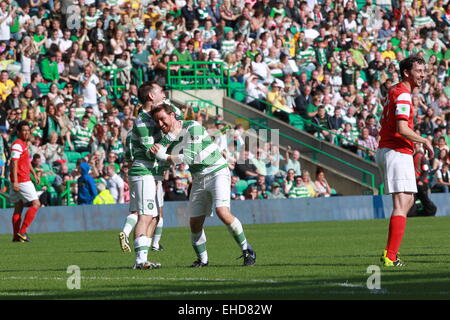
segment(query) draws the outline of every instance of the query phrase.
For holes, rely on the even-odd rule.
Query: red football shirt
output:
[[[17,167],[18,182],[21,183],[31,181],[30,176],[31,169],[31,165],[29,156],[28,147],[26,143],[20,139],[18,139],[13,142],[11,149],[11,154],[12,160],[18,160],[18,169]],[[14,181],[12,170],[10,176],[11,181]]]
[[[398,83],[389,89],[388,99],[385,105],[381,121],[381,124],[379,148],[387,148],[395,150],[402,153],[410,154],[414,154],[414,143],[400,135],[397,131],[397,119],[403,119],[408,121],[408,127],[412,129],[414,128],[413,117],[413,109],[412,105],[411,92],[407,89],[403,83]]]

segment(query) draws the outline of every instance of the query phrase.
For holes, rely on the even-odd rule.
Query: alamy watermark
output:
[[[72,30],[74,29],[79,30],[81,27],[81,10],[79,6],[75,5],[69,5],[67,9],[67,17],[66,24],[68,29]]]
[[[66,282],[67,287],[69,290],[80,289],[81,289],[81,271],[79,266],[75,265],[69,265],[67,269],[67,273],[70,274]]]
[[[366,285],[369,290],[381,290],[381,270],[379,266],[375,265],[369,265],[367,269],[367,273],[371,275],[367,279]]]

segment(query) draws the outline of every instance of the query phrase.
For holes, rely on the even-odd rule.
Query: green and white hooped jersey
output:
[[[76,126],[76,127],[71,129],[71,134],[75,136],[73,142],[75,146],[76,147],[88,147],[92,134],[93,131],[89,127],[85,128],[80,125]]]
[[[125,158],[129,161],[133,162],[131,169],[129,171],[129,176],[136,176],[149,175],[162,176],[163,172],[168,169],[169,166],[166,162],[158,161],[149,150],[153,145],[161,140],[162,136],[161,132],[149,113],[142,111],[135,120],[132,130],[127,134],[125,149]],[[178,120],[182,115],[181,111],[167,100],[164,103],[170,104],[175,113]]]
[[[137,116],[132,129],[128,135],[126,140],[125,155],[128,160],[133,162],[131,169],[129,171],[129,176],[155,175],[157,172],[157,161],[149,151],[149,149],[153,146],[155,142],[161,140],[161,132],[151,117],[147,112],[143,111]]]
[[[165,135],[159,143],[164,147],[169,147],[173,150],[167,154],[180,155],[180,160],[189,165],[189,169],[194,177],[202,177],[228,167],[227,161],[225,159],[222,155],[217,144],[212,139],[205,128],[199,123],[196,121],[189,120],[185,121],[182,121],[182,129],[177,138],[170,135]]]

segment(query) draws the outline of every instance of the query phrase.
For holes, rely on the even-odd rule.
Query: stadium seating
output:
[[[304,130],[305,128],[305,123],[303,117],[297,114],[289,114],[289,124],[295,127],[300,130]]]
[[[65,154],[67,157],[68,162],[76,163],[78,159],[81,159],[82,157],[83,156],[79,153],[74,151],[66,151]]]
[[[229,84],[230,96],[234,99],[238,101],[243,102],[245,99],[245,83],[237,82],[230,82]]]
[[[45,172],[49,172],[53,170],[52,169],[51,165],[50,165],[46,163],[42,163],[42,165],[41,166],[44,172],[45,174]]]
[[[76,168],[76,163],[70,162],[68,162],[67,165],[69,173]]]
[[[248,182],[245,180],[239,180],[236,184],[236,189],[238,193],[238,194],[243,195],[248,186]]]

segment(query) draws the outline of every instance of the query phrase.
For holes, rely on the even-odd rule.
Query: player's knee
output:
[[[41,204],[39,200],[35,200],[32,202],[32,206],[38,209],[41,207]]]
[[[222,222],[228,225],[232,223],[234,219],[234,217],[231,212],[229,207],[217,207],[216,209],[216,213],[219,218],[220,218]]]
[[[192,233],[197,233],[201,232],[201,231],[203,227],[203,221],[205,221],[201,219],[191,218],[190,221],[190,228]]]

